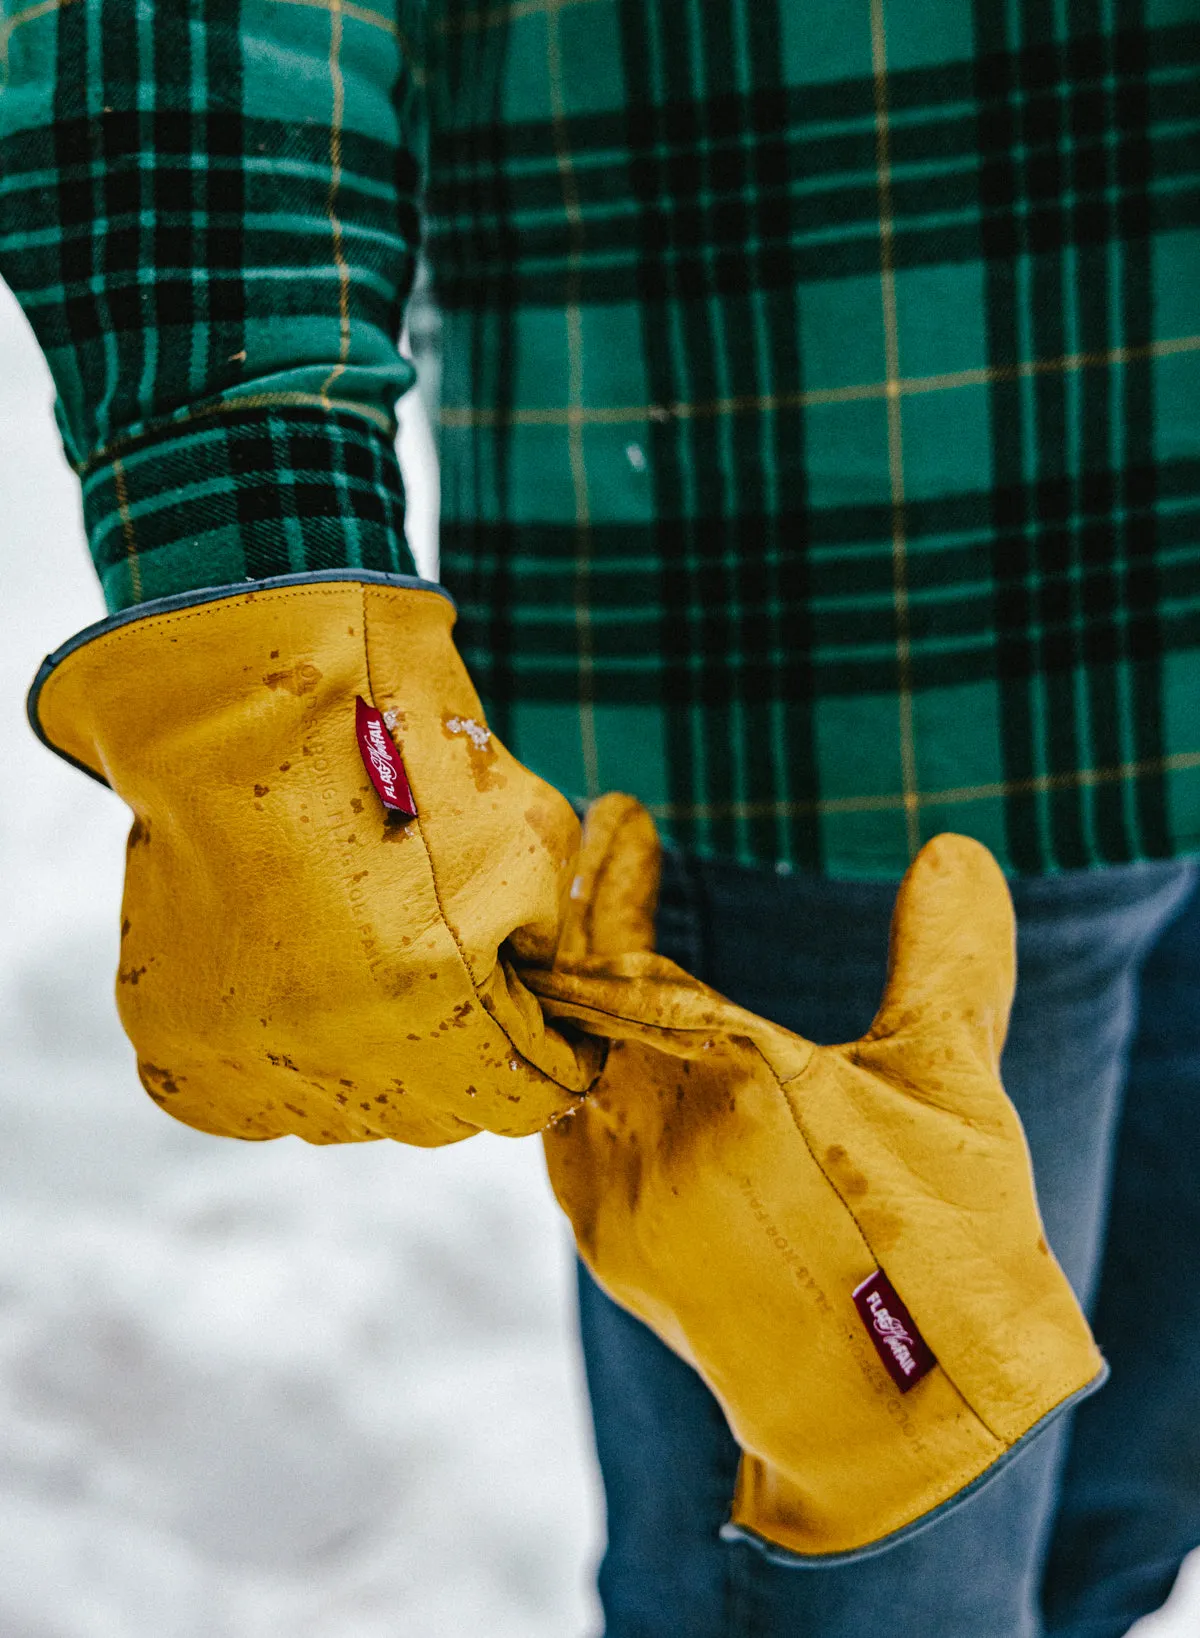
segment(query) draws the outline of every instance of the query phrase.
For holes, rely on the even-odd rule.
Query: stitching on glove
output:
[[[367,585],[360,582],[360,611],[363,649],[368,693],[371,704],[382,713],[383,709],[376,695],[372,669],[368,633]]]
[[[785,1083],[775,1078],[793,1123],[820,1174],[824,1177],[854,1224],[855,1229],[878,1269],[884,1269],[884,1262],[875,1252],[859,1220],[835,1181],[819,1158],[800,1119],[789,1090],[805,1077],[816,1060],[816,1051],[804,1069]],[[937,1364],[967,1408],[989,1435],[1005,1450],[1011,1448],[1010,1442],[994,1429],[973,1403],[939,1355]],[[774,1076],[769,1062],[756,1043],[752,1043],[768,1068]]]
[[[432,885],[443,923],[452,938],[474,993],[484,1014],[507,1042],[510,1049],[521,1062],[572,1098],[580,1101],[588,1094],[579,1094],[533,1062],[512,1038],[500,1020],[486,1003],[481,989],[475,978],[458,934],[447,914],[432,855],[422,831],[421,841],[429,868]],[[420,816],[411,822],[420,828]]]
[[[407,823],[418,833],[429,871],[435,897],[443,924],[451,937],[472,989],[478,997],[479,991],[465,949],[447,915],[430,848],[424,834],[420,818],[421,802],[418,801],[418,815]],[[368,586],[361,584],[361,606],[362,638],[368,690],[371,702],[378,711],[383,709],[375,692],[371,663],[368,629],[369,616],[367,599]]]
[[[452,939],[469,982],[483,1013],[508,1043],[510,1049],[525,1065],[576,1100],[581,1096],[536,1064],[518,1047],[500,1021],[485,1004],[481,988],[476,980],[464,947],[447,913],[431,850],[425,837],[420,818],[422,800],[413,789],[419,811],[417,817],[408,822],[418,833],[427,864],[434,893],[443,924]],[[368,597],[375,589],[362,582],[362,621],[364,652],[371,703],[379,710],[383,709],[375,693],[371,669],[368,630]],[[410,786],[414,777],[409,773]]]
[[[792,1101],[791,1092],[810,1073],[816,1062],[816,1050],[803,1069],[786,1081],[778,1083],[788,1105],[791,1117],[817,1167],[828,1180],[852,1218],[872,1257],[876,1257],[853,1211],[846,1201],[833,1178],[829,1176],[807,1137]],[[1014,1444],[1008,1441],[994,1429],[961,1388],[939,1356],[938,1364],[968,1407],[988,1433],[1007,1449],[1015,1448]],[[1069,1394],[1034,1402],[1039,1420],[1048,1415],[1068,1398]],[[963,1122],[972,1130],[980,1130],[979,1124],[962,1115]],[[904,1089],[902,1078],[885,1075],[892,1083]],[[883,1263],[876,1258],[877,1266],[884,1267]],[[872,1066],[872,1073],[883,1073]],[[940,1104],[931,1107],[943,1108]],[[954,1111],[945,1111],[952,1115]]]

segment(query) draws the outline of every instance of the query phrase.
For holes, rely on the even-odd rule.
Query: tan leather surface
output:
[[[872,1030],[858,1043],[823,1049],[746,1012],[650,951],[658,850],[649,817],[627,797],[603,797],[588,816],[572,914],[554,970],[529,975],[548,1012],[614,1040],[601,1082],[582,1107],[556,1120],[544,1139],[551,1180],[591,1270],[614,1298],[647,1322],[707,1379],[745,1453],[733,1518],[758,1534],[801,1555],[853,1551],[914,1522],[976,1480],[1041,1419],[1103,1370],[1085,1321],[1042,1233],[1024,1135],[997,1073],[1014,983],[1014,927],[1007,885],[987,850],[962,836],[939,836],[921,852],[900,889],[893,926],[889,984]],[[883,1368],[851,1293],[881,1266],[940,1363],[904,1395]]]
[[[453,605],[432,591],[338,581],[263,590],[137,620],[91,640],[60,663],[41,688],[38,719],[51,743],[104,776],[135,813],[128,857],[117,1003],[148,1093],[175,1117],[207,1131],[252,1139],[294,1133],[319,1144],[385,1137],[430,1146],[486,1130],[516,1135],[538,1131],[591,1084],[605,1053],[601,1042],[548,1028],[509,960],[551,960],[578,845],[578,822],[564,798],[517,763],[487,730],[479,702],[451,640]],[[355,732],[355,696],[395,714],[393,736],[403,755],[420,816],[405,825],[389,821],[366,775]]]
[[[1042,1236],[1024,1137],[997,1073],[1014,981],[1014,927],[1006,884],[986,848],[946,835],[924,848],[898,894],[887,992],[871,1031],[859,1042],[824,1049],[735,1005],[652,951],[659,843],[648,814],[629,797],[605,796],[590,809],[583,839],[568,803],[514,760],[490,732],[451,638],[452,605],[431,591],[353,581],[268,588],[134,620],[84,642],[48,673],[37,703],[49,741],[105,778],[132,809],[117,1003],[149,1095],[176,1117],[209,1132],[260,1140],[290,1132],[320,1144],[380,1138],[436,1146],[485,1129],[517,1136],[543,1130],[550,1176],[586,1260],[604,1287],[698,1369],[715,1392],[744,1451],[733,1518],[772,1543],[807,1556],[854,1550],[917,1521],[979,1478],[1044,1416],[1092,1381],[1103,1366],[1078,1307]],[[904,1395],[883,1367],[851,1293],[881,1266],[939,1363]],[[387,818],[363,765],[354,727],[356,696],[389,714],[419,812],[407,823]]]

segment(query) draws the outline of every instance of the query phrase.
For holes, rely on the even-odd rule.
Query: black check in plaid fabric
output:
[[[421,215],[443,316],[441,576],[460,604],[459,640],[495,727],[525,761],[573,795],[620,787],[642,796],[673,843],[693,852],[843,875],[893,874],[938,829],[977,835],[1013,870],[1033,872],[1200,851],[1200,0],[207,0],[7,0],[0,50],[0,264],[51,360],[66,448],[82,474],[91,547],[113,607],[216,581],[341,564],[405,568],[392,404],[411,376],[395,345]]]

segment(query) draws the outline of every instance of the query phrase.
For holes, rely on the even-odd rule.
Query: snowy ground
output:
[[[139,1091],[110,1000],[126,812],[112,797],[38,748],[23,722],[23,692],[43,654],[102,611],[83,546],[74,483],[62,463],[49,414],[50,384],[11,301],[0,286],[0,498],[4,559],[0,685],[0,886],[6,906],[0,945],[0,1638],[578,1638],[599,1628],[589,1583],[602,1529],[571,1316],[569,1243],[545,1183],[537,1143],[482,1139],[432,1154],[383,1144],[314,1151],[294,1141],[246,1147],[200,1136],[168,1120]],[[1164,1616],[1138,1630],[1140,1638],[1192,1638],[1200,1628],[1200,1574]]]

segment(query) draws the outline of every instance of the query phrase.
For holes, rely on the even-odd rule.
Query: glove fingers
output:
[[[548,1018],[572,1021],[585,1032],[609,1040],[640,1041],[673,1058],[701,1058],[714,1050],[719,1041],[733,1041],[757,1048],[780,1081],[791,1079],[806,1067],[815,1049],[810,1042],[740,1007],[698,981],[670,961],[651,952],[636,952],[623,957],[585,957],[547,972],[531,969],[523,974],[524,981],[539,998]]]
[[[524,969],[522,980],[540,999],[547,1017],[570,1020],[586,1032],[610,1040],[641,1040],[676,1058],[698,1057],[712,1050],[718,1037],[752,1040],[782,1065],[781,1076],[797,1073],[813,1052],[810,1044],[738,1007],[654,951],[656,910],[661,866],[661,848],[651,815],[634,798],[611,792],[593,803],[586,814],[576,875],[553,969]]]
[[[988,849],[967,837],[945,833],[926,843],[900,886],[892,920],[888,978],[881,1007],[865,1040],[869,1042],[919,1033],[928,1038],[966,1037],[984,1064],[996,1071],[1007,1028],[1016,978],[1014,914],[1006,880]]]
[[[558,961],[573,961],[589,956],[616,956],[654,950],[656,910],[661,868],[661,848],[652,817],[633,797],[611,792],[592,803],[585,816],[578,864],[558,948]]]

